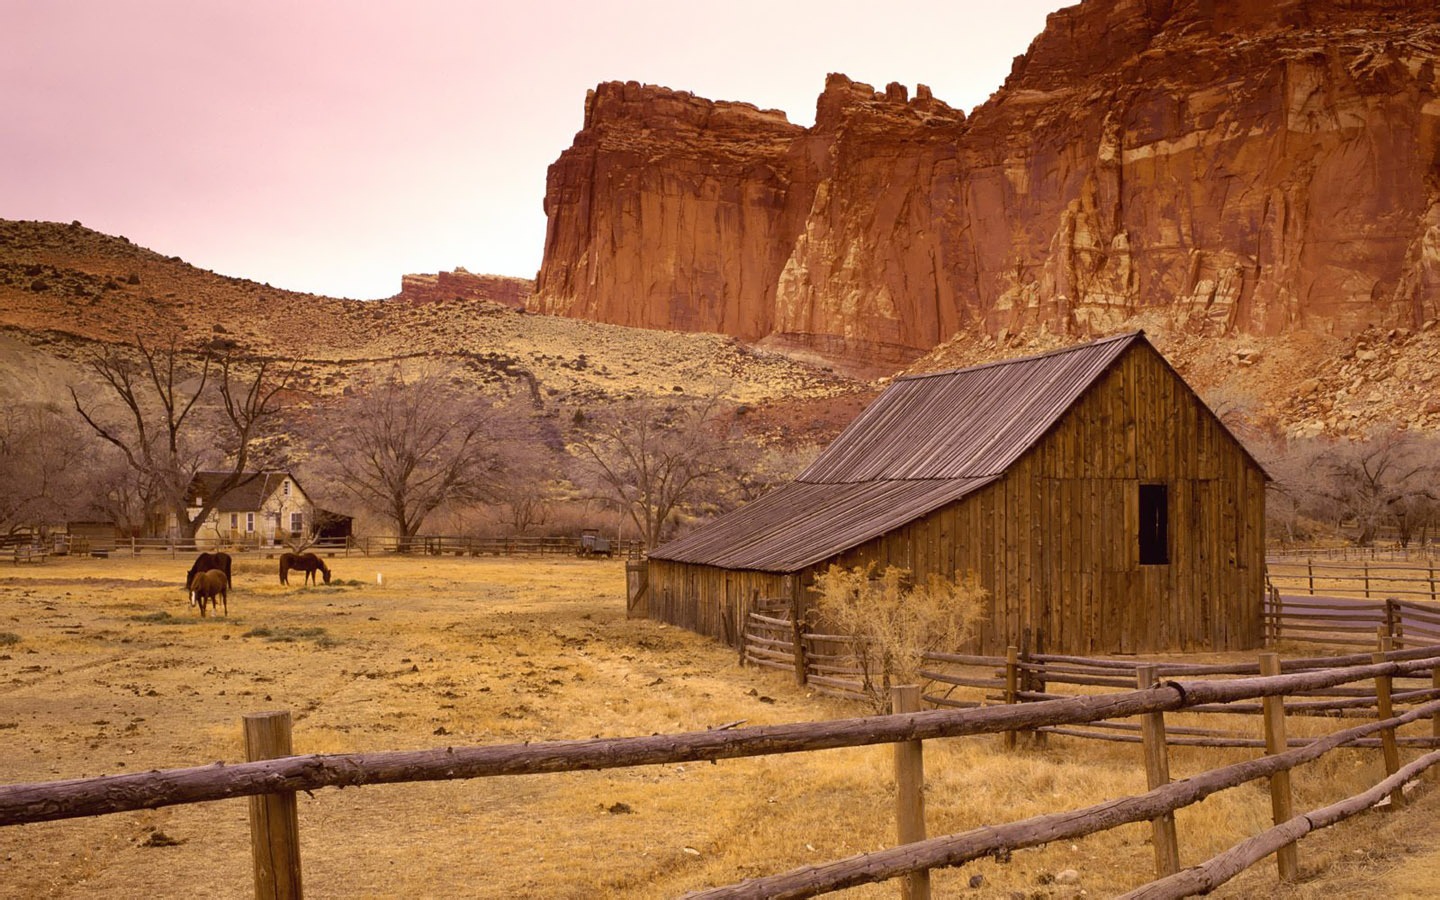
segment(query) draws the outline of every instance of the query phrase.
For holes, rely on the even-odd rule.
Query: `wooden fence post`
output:
[[[1170,783],[1165,729],[1163,713],[1158,712],[1141,715],[1142,742],[1147,780],[1147,789],[1152,790]],[[1174,814],[1172,810],[1152,820],[1152,843],[1154,848],[1156,879],[1166,877],[1179,871],[1179,853]],[[1136,668],[1137,687],[1142,690],[1152,688],[1157,682],[1158,666],[1142,665]]]
[[[1272,585],[1270,589],[1270,594],[1272,615],[1270,627],[1271,645],[1278,645],[1283,636],[1283,600],[1278,588]]]
[[[1262,703],[1266,755],[1277,755],[1288,751],[1287,734],[1283,696],[1264,697]],[[1290,773],[1287,769],[1270,775],[1270,786],[1273,820],[1277,826],[1293,818],[1293,796]],[[1279,849],[1275,854],[1280,880],[1294,881],[1299,875],[1298,848],[1294,842]],[[1271,652],[1259,654],[1260,675],[1268,677],[1282,675],[1279,654]]]
[[[1314,578],[1313,557],[1311,558],[1307,558],[1307,568],[1309,588],[1309,593],[1312,597],[1315,593]]]
[[[1404,649],[1404,629],[1403,608],[1398,598],[1390,597],[1386,599],[1386,616],[1390,634],[1394,641],[1392,649]]]
[[[1398,748],[1395,731],[1392,726],[1381,731],[1381,748],[1387,777],[1395,774],[1400,768]],[[1391,718],[1394,714],[1391,694],[1392,680],[1390,675],[1381,675],[1376,677],[1376,693],[1377,717],[1381,720]],[[1386,655],[1392,648],[1392,639],[1383,633],[1383,629],[1379,629],[1379,637],[1380,651],[1372,656],[1372,661],[1376,664],[1386,662]],[[1391,809],[1398,809],[1404,804],[1403,785],[1390,793]]]
[[[1437,600],[1437,595],[1435,571],[1434,565],[1430,564],[1428,568],[1430,593],[1432,602]]]
[[[804,612],[802,600],[803,588],[796,576],[786,575],[781,583],[789,593],[794,649],[794,665],[796,681],[799,686],[805,686],[807,682],[807,672],[808,666],[803,638],[804,630]]]
[[[299,900],[302,896],[298,830],[298,812],[295,792],[283,792],[252,796],[248,800],[256,900]],[[254,761],[293,756],[291,737],[291,714],[287,711],[246,714],[242,718],[247,761]]]
[[[1029,661],[1036,666],[1036,670],[1027,670],[1026,674],[1028,691],[1042,694],[1046,692],[1048,684],[1045,678],[1043,669],[1033,658]],[[1036,748],[1045,748],[1048,744],[1048,733],[1037,728],[1029,733],[1032,746]],[[1037,628],[1034,633],[1034,654],[1038,656],[1044,653],[1044,632]]]
[[[1018,648],[1014,645],[1007,646],[1005,676],[1004,701],[1005,705],[1014,705],[1017,701],[1018,673]],[[1004,738],[1004,746],[1006,750],[1013,750],[1016,746],[1016,731],[1006,731]]]
[[[900,845],[926,840],[924,792],[923,741],[900,741],[893,745],[896,783],[897,838]],[[929,869],[908,873],[901,879],[901,897],[905,900],[927,900],[931,897]],[[891,688],[893,714],[921,711],[921,694],[919,685],[898,685]]]
[[[1362,562],[1362,567],[1364,586],[1364,595],[1365,599],[1370,599],[1370,584],[1369,565],[1368,561]]]

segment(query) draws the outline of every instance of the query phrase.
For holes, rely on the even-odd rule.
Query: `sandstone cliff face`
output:
[[[628,83],[602,84],[586,98],[585,126],[562,159],[550,168],[545,204],[548,220],[545,252],[533,309],[633,326],[688,331],[715,331],[753,339],[772,331],[774,284],[800,223],[787,223],[784,214],[789,183],[786,161],[790,145],[804,132],[779,113],[736,103],[714,103],[690,95]]]
[[[433,274],[412,274],[403,276],[400,293],[389,299],[414,303],[430,303],[448,301],[490,301],[518,310],[524,310],[534,290],[534,282],[514,277],[473,274],[461,267],[453,271]]]
[[[1054,14],[1000,91],[968,118],[918,88],[914,99],[898,84],[880,92],[836,74],[828,78],[812,129],[795,127],[781,115],[632,83],[600,85],[587,102],[585,127],[550,171],[546,202],[550,226],[533,309],[624,324],[764,337],[872,359],[908,359],[962,330],[1096,334],[1158,309],[1205,333],[1353,332],[1368,325],[1415,326],[1440,314],[1440,10],[1428,0],[1090,0]]]

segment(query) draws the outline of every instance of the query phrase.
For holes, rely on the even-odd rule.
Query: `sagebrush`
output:
[[[891,685],[918,683],[925,653],[938,650],[954,651],[972,636],[988,596],[974,573],[957,573],[952,580],[933,574],[918,584],[908,569],[891,566],[881,570],[874,563],[851,568],[832,566],[816,578],[819,613],[829,626],[855,638],[852,655],[861,677],[863,690],[878,711],[888,711]]]

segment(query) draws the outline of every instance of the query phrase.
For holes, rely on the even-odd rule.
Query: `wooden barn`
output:
[[[749,611],[759,600],[784,599],[805,615],[815,574],[832,565],[900,565],[918,578],[974,571],[990,594],[990,610],[969,650],[994,654],[1013,644],[1068,654],[1249,649],[1262,643],[1265,472],[1142,334],[1133,332],[1062,350],[964,369],[898,378],[794,481],[650,553],[643,614],[737,644]]]

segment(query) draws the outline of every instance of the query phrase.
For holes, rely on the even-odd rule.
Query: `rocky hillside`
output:
[[[520,280],[444,273],[419,280],[431,290],[418,294],[411,279],[398,297],[381,301],[353,301],[292,292],[240,279],[221,276],[80,225],[0,220],[0,401],[68,401],[65,386],[86,376],[80,360],[95,343],[132,342],[138,336],[154,343],[173,333],[199,350],[210,345],[299,364],[306,386],[322,396],[382,375],[396,365],[411,367],[436,363],[452,367],[479,390],[529,396],[539,408],[580,407],[625,395],[704,393],[720,388],[739,402],[753,404],[843,396],[865,387],[831,371],[717,335],[677,335],[524,313],[512,307],[514,293],[528,284]],[[499,292],[496,300],[481,298],[477,286],[483,281]],[[443,291],[446,282],[459,283],[458,293]]]
[[[836,74],[827,79],[813,128],[794,126],[780,113],[634,83],[603,83],[586,99],[583,129],[549,171],[546,205],[550,227],[532,309],[654,329],[717,332],[883,363],[910,361],[957,335],[1081,337],[1157,320],[1176,333],[1237,338],[1307,333],[1316,340],[1403,329],[1416,333],[1440,314],[1440,7],[1427,0],[1087,0],[1053,15],[1000,90],[969,116],[935,99],[927,88],[891,84],[881,91]]]

